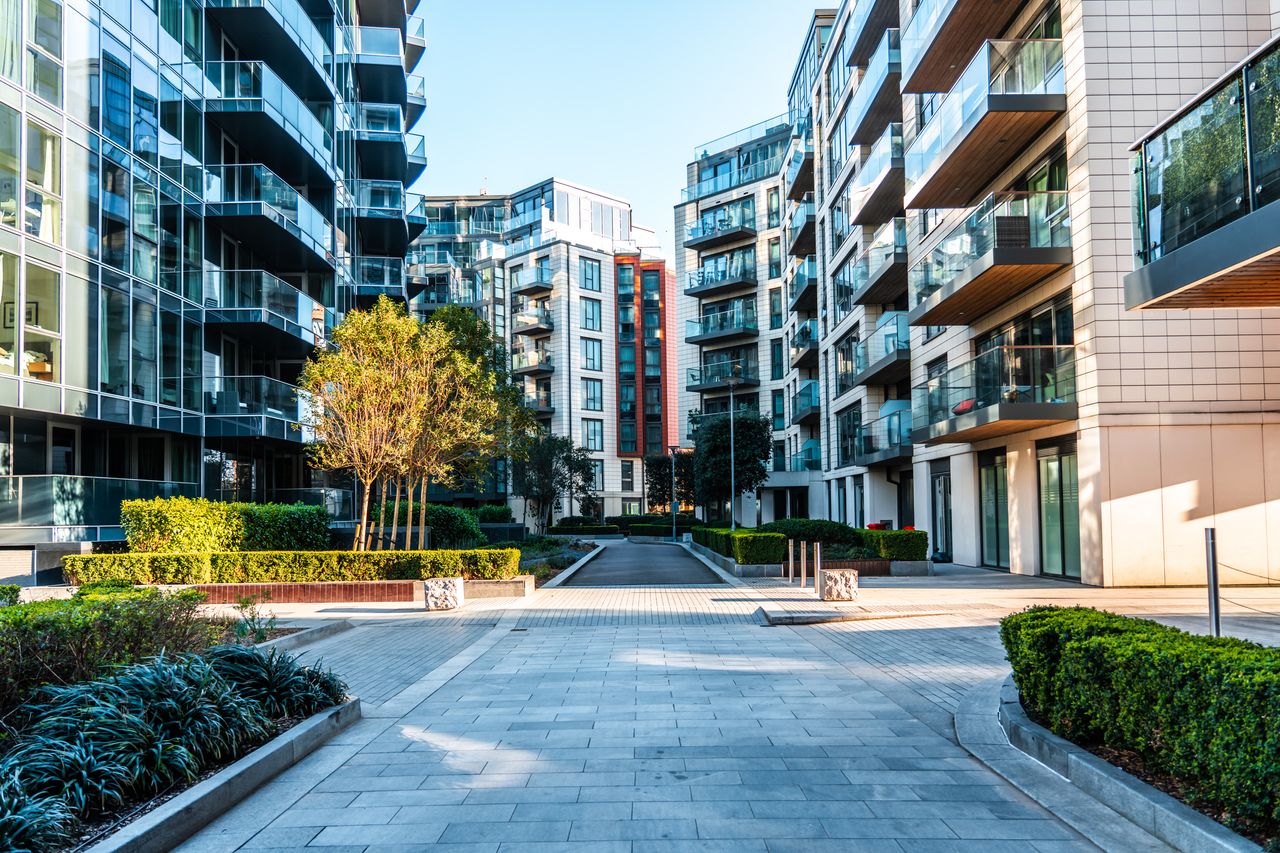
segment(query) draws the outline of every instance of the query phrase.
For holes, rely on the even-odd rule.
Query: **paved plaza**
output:
[[[334,667],[363,700],[365,718],[215,822],[181,849],[188,851],[274,850],[405,851],[813,851],[960,851],[1053,853],[1096,848],[966,753],[955,741],[951,715],[969,687],[1007,670],[995,630],[999,617],[1036,600],[1087,601],[1198,627],[1197,590],[1112,591],[975,572],[869,582],[858,605],[867,619],[806,627],[768,627],[760,611],[769,600],[811,605],[814,595],[775,582],[679,584],[688,556],[676,547],[610,542],[595,573],[528,599],[479,602],[454,615],[387,611],[304,613],[311,618],[345,616],[358,626],[306,649],[305,658]],[[1277,636],[1276,593],[1239,589],[1226,616],[1227,627],[1265,639]],[[620,587],[615,581],[651,563],[662,583]]]

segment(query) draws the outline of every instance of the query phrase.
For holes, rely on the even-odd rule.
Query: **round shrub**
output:
[[[858,545],[863,544],[863,540],[858,529],[839,522],[819,519],[788,518],[774,521],[760,526],[757,531],[779,533],[790,539],[801,541]]]
[[[466,548],[483,541],[484,537],[475,516],[465,509],[446,505],[426,504],[426,525],[430,528],[429,543],[432,548]],[[414,516],[414,525],[418,523],[419,516]]]
[[[480,505],[475,512],[478,522],[482,524],[505,524],[514,523],[514,515],[511,507],[506,504]]]

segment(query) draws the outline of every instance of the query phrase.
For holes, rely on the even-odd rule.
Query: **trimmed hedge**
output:
[[[666,526],[669,533],[671,522],[671,514],[666,514],[647,513],[639,515],[607,516],[604,523],[617,525],[626,534],[633,526]],[[686,532],[701,524],[693,515],[682,513],[676,516],[677,531]]]
[[[627,528],[623,532],[630,536],[637,536],[660,537],[670,538],[672,533],[672,528],[669,522],[665,525],[659,524],[638,524],[632,525]],[[677,534],[681,534],[687,532],[688,528],[682,529],[677,523]]]
[[[387,551],[289,551],[174,554],[116,554],[64,556],[63,563],[68,582],[80,584],[103,581],[125,581],[132,584],[172,584],[325,582],[462,577],[475,580],[510,579],[519,573],[520,552],[514,549],[479,549],[471,550]]]
[[[695,528],[692,532],[693,541],[734,560],[740,565],[781,564],[785,558],[786,548],[786,537],[779,533],[767,532],[759,533],[749,529],[734,531],[723,528]]]
[[[567,535],[586,536],[617,535],[621,531],[617,525],[565,525],[561,524],[554,527],[548,532],[552,535]]]
[[[514,514],[510,506],[506,504],[489,504],[479,506],[475,511],[475,515],[479,524],[509,524],[515,521]]]
[[[1002,619],[1000,633],[1025,707],[1054,732],[1086,746],[1101,745],[1138,753],[1150,770],[1179,778],[1192,801],[1228,817],[1225,822],[1274,839],[1280,835],[1280,715],[1280,650],[1236,639],[1193,635],[1149,621],[1082,608],[1035,607]]]
[[[859,529],[863,545],[880,557],[892,560],[913,561],[928,560],[928,532],[920,530],[879,530]]]
[[[764,532],[776,532],[796,541],[819,542],[826,544],[839,543],[853,545],[860,545],[864,544],[861,530],[840,522],[820,519],[788,518],[774,521],[760,526],[758,530]]]
[[[475,511],[450,505],[427,503],[424,523],[430,528],[429,545],[433,548],[468,548],[483,542],[484,538]],[[398,523],[402,527],[406,526],[411,512],[415,538],[423,504],[401,500]],[[392,522],[395,507],[392,502],[388,502],[384,521],[389,526]],[[380,508],[375,506],[370,509],[371,523],[377,524]]]
[[[202,498],[171,497],[146,500],[130,500],[121,502],[121,523],[131,552],[176,553],[202,551],[267,550],[286,548],[312,550],[328,548],[329,516],[323,507],[300,504],[261,504],[212,501]]]

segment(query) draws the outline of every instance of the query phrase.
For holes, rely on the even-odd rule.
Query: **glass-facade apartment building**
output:
[[[791,140],[778,170],[761,185],[778,187],[796,207],[784,213],[784,244],[812,245],[816,301],[787,304],[783,332],[813,324],[818,342],[813,374],[789,374],[793,381],[817,378],[812,396],[783,394],[778,428],[808,422],[820,441],[820,471],[805,484],[808,515],[862,524],[881,521],[928,530],[935,559],[1100,585],[1170,585],[1203,582],[1203,528],[1215,525],[1227,583],[1280,579],[1280,554],[1262,534],[1280,513],[1280,473],[1274,465],[1280,386],[1270,380],[1280,347],[1266,332],[1280,315],[1199,310],[1261,277],[1240,263],[1274,251],[1274,230],[1246,223],[1266,211],[1266,135],[1245,121],[1271,118],[1230,86],[1270,104],[1265,50],[1219,91],[1165,121],[1173,103],[1189,100],[1273,35],[1270,5],[1253,0],[1229,8],[1205,1],[1167,14],[1062,0],[848,0],[839,9],[815,12],[788,93]],[[1204,257],[1215,221],[1255,241],[1211,260]],[[767,521],[787,510],[765,488],[753,515]],[[1130,180],[1140,206],[1136,274]],[[1172,175],[1177,201],[1160,203]],[[1181,156],[1195,144],[1215,156]],[[1231,281],[1204,288],[1228,268]],[[1252,140],[1237,151],[1221,139]],[[812,201],[813,244],[805,233]],[[740,519],[752,523],[749,496]]]
[[[402,278],[406,248],[425,220],[417,199],[404,191],[426,168],[422,137],[407,132],[425,108],[422,80],[408,73],[426,49],[422,22],[402,0],[364,0],[338,7],[313,0],[6,0],[0,4],[0,542],[15,545],[114,538],[121,498],[183,494],[227,499],[298,500],[327,504],[341,519],[350,511],[350,488],[307,468],[303,406],[292,384],[307,356],[368,287]]]

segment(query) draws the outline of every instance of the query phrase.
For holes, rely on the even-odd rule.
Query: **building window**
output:
[[[620,422],[620,438],[619,451],[623,453],[635,453],[637,450],[637,424],[632,420],[625,420]]]
[[[655,271],[644,271],[642,274],[642,307],[655,309],[660,307],[660,279],[659,274]]]
[[[582,257],[580,261],[580,285],[583,290],[601,292],[601,266],[598,260]]]
[[[619,356],[618,371],[620,376],[627,377],[634,377],[636,370],[636,349],[634,344],[626,343],[619,346]]]
[[[642,514],[641,509],[641,501],[637,499],[623,499],[621,503],[622,507],[622,515],[638,515]]]
[[[603,369],[602,348],[602,342],[597,339],[582,338],[581,343],[581,349],[584,365],[584,369],[598,371]]]
[[[581,312],[582,316],[581,323],[583,329],[591,331],[601,331],[602,327],[602,322],[601,303],[599,300],[584,298],[581,303]]]
[[[603,411],[603,383],[602,379],[585,378],[581,380],[582,384],[583,408],[588,411]]]
[[[776,330],[782,328],[784,320],[782,291],[779,287],[769,290],[770,329]]]
[[[772,461],[772,470],[775,472],[785,472],[787,460],[786,453],[786,443],[782,440],[777,440],[773,442]]]
[[[768,212],[767,225],[770,228],[779,227],[781,214],[780,195],[779,189],[775,188],[770,188],[767,194],[767,208]]]
[[[50,243],[60,243],[61,227],[61,138],[59,134],[34,122],[27,122],[27,152],[25,205],[26,213],[25,229],[28,234]]]
[[[619,299],[624,298],[629,300],[634,296],[635,282],[635,267],[630,264],[618,265],[616,286]]]
[[[621,463],[621,491],[634,491],[634,462],[630,460],[623,460]]]
[[[620,341],[633,341],[635,338],[635,326],[636,314],[634,304],[620,304],[618,308],[618,337]]]
[[[774,430],[783,430],[786,428],[785,395],[783,390],[772,390],[772,425]]]
[[[1039,498],[1041,574],[1077,578],[1081,577],[1077,456],[1074,439],[1064,443],[1037,447]]]
[[[781,278],[783,270],[781,243],[780,239],[774,238],[769,241],[768,248],[769,268],[768,273],[770,279]]]
[[[662,453],[663,449],[663,441],[662,428],[661,424],[649,423],[645,425],[645,453],[649,455],[657,455]]]
[[[604,447],[603,436],[603,421],[596,419],[583,419],[582,423],[584,440],[584,448],[589,451],[603,451]]]
[[[782,339],[775,339],[770,343],[771,360],[771,380],[782,380],[785,370],[783,358],[784,349]]]
[[[593,476],[593,480],[592,489],[597,492],[603,491],[605,487],[604,474],[604,464],[603,460],[592,460]]]

